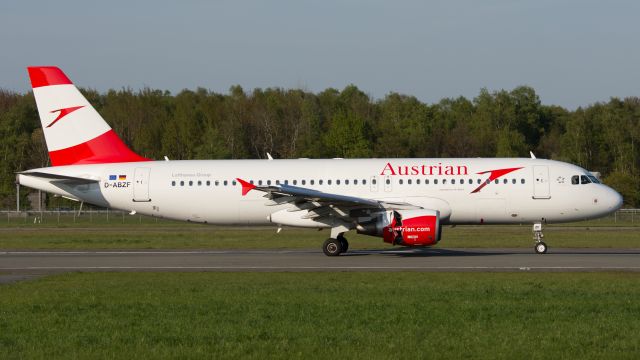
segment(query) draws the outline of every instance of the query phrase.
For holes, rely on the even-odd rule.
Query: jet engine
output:
[[[433,245],[439,241],[441,236],[440,219],[439,211],[435,210],[422,209],[418,210],[401,210],[387,211],[381,214],[373,221],[366,223],[357,226],[357,232],[363,234],[382,237],[383,241],[394,245],[413,246],[426,246]]]

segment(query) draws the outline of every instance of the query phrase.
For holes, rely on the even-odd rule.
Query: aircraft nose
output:
[[[606,199],[606,204],[609,208],[611,212],[616,211],[622,207],[623,203],[623,197],[616,191],[608,187],[607,188],[607,193],[605,197]]]

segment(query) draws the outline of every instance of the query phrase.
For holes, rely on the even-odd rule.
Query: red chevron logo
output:
[[[522,169],[522,167],[519,167],[515,168],[511,168],[491,170],[477,173],[478,174],[483,174],[490,173],[490,177],[474,190],[470,193],[476,193],[478,192],[488,184],[497,179],[507,174],[517,170]]]
[[[75,107],[64,108],[51,111],[50,113],[54,113],[59,112],[58,116],[48,125],[45,127],[47,128],[51,127],[61,119],[67,115],[79,109],[85,107],[83,106],[73,106]]]

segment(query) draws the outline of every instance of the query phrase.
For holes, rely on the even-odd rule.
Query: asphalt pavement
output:
[[[354,250],[336,257],[327,257],[319,250],[159,250],[59,251],[0,251],[0,283],[28,279],[36,275],[75,271],[265,271],[449,271],[463,272],[494,271],[526,271],[549,272],[578,271],[625,271],[640,272],[640,249],[550,249],[548,254],[535,254],[531,248],[502,249],[468,248],[462,249],[426,249]]]

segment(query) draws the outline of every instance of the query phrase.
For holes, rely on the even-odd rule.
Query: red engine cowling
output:
[[[372,235],[382,236],[384,242],[390,243],[395,245],[414,246],[428,246],[437,243],[440,239],[441,232],[439,220],[439,212],[435,210],[407,210],[389,211],[384,214],[384,216],[373,224],[359,228],[357,232]]]

